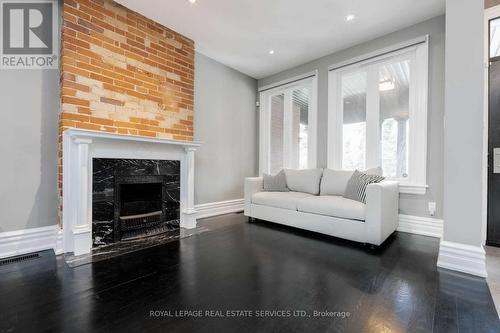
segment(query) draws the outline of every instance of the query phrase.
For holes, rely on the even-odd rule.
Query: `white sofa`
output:
[[[286,170],[289,192],[269,192],[263,191],[263,177],[246,178],[244,186],[245,205],[244,214],[249,217],[286,225],[376,246],[381,245],[387,237],[395,231],[398,225],[399,193],[399,184],[395,181],[383,181],[379,183],[368,185],[366,191],[366,204],[342,197],[352,172],[324,169],[309,169],[320,170],[313,174],[304,170]]]

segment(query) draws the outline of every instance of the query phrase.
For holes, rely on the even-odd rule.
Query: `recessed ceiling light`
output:
[[[270,50],[269,53],[271,55],[272,55],[276,52],[274,50]]]
[[[194,4],[196,1],[197,0],[187,0],[192,4]]]
[[[346,16],[345,19],[346,22],[349,22],[355,19],[355,15],[351,14],[350,14]]]

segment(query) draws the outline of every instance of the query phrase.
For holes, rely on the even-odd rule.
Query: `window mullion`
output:
[[[333,139],[331,143],[332,147],[332,152],[333,158],[331,168],[336,169],[342,169],[342,125],[344,121],[344,104],[342,100],[342,75],[335,73],[331,80],[332,83],[333,95],[335,99],[333,105],[335,111],[331,113],[332,118],[330,123],[332,126],[330,130],[334,130],[330,134]]]
[[[284,126],[283,133],[284,137],[283,144],[283,164],[284,168],[293,168],[292,162],[293,150],[292,152],[293,146],[293,94],[292,90],[288,90],[284,92],[284,121],[283,119]]]
[[[381,166],[380,155],[380,128],[379,124],[380,114],[380,105],[379,80],[378,65],[373,65],[368,68],[367,75],[366,109],[366,168],[371,168]]]
[[[266,126],[265,138],[266,152],[265,151],[266,157],[266,173],[270,173],[271,169],[271,134],[272,126],[271,122],[272,116],[272,95],[269,94],[266,101],[267,105],[266,115],[265,116],[266,122],[265,126]]]
[[[269,156],[270,148],[270,104],[271,98],[269,94],[265,93],[260,93],[261,112],[259,114],[260,131],[259,146],[259,174],[261,175],[264,173],[269,173],[270,165],[270,160]]]
[[[313,79],[308,85],[310,92],[309,98],[308,121],[308,168],[317,168],[317,111],[317,78],[313,78]]]

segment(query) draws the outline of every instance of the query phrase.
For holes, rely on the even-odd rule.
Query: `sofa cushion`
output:
[[[342,196],[346,193],[347,184],[355,171],[347,170],[323,169],[323,175],[321,181],[320,191],[320,195],[333,195]],[[364,173],[371,175],[375,175],[382,176],[382,168],[379,167],[366,170]]]
[[[253,204],[263,205],[292,210],[297,210],[297,204],[301,199],[314,196],[308,193],[298,192],[259,192],[252,195],[252,201]]]
[[[299,170],[291,169],[285,169],[286,178],[288,188],[292,191],[310,193],[308,194],[318,195],[319,193],[320,183],[323,171],[322,169],[303,169]]]
[[[382,167],[377,167],[369,169],[368,169],[363,172],[364,173],[370,175],[383,176],[383,171]]]
[[[324,169],[322,178],[321,183],[321,188],[320,195],[332,195],[343,196],[345,192],[348,182],[352,175],[354,171],[342,170]]]
[[[316,196],[312,197],[304,198],[298,202],[298,211],[316,214],[363,221],[365,220],[365,209],[366,205],[360,202],[345,198],[341,196]]]

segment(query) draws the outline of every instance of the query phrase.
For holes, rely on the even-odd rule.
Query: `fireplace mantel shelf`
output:
[[[106,139],[128,141],[142,142],[164,144],[175,145],[180,146],[186,148],[196,148],[201,146],[202,142],[192,141],[186,141],[167,139],[157,138],[138,136],[118,134],[96,131],[72,128],[67,130],[63,133],[69,137],[73,138],[100,139]]]
[[[202,143],[194,142],[126,135],[72,128],[63,132],[63,199],[62,212],[63,244],[65,252],[72,252],[76,255],[89,253],[92,246],[92,158],[179,160],[181,167],[180,194],[180,227],[189,229],[196,227],[196,211],[194,207],[194,152]]]

